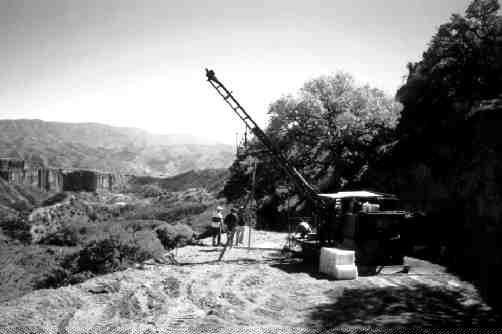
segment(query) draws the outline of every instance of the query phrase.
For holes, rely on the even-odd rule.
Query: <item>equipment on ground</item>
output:
[[[331,194],[319,194],[296,169],[275,146],[264,132],[250,116],[232,94],[216,76],[213,70],[206,69],[207,80],[252,133],[259,139],[276,163],[292,183],[300,195],[304,197],[312,208],[314,224],[317,238],[299,241],[305,254],[313,255],[315,259],[319,259],[321,247],[328,246],[356,250],[356,263],[363,265],[377,265],[402,264],[404,257],[402,243],[403,228],[406,212],[384,208],[390,203],[396,204],[397,198],[393,195],[364,191],[342,192]],[[360,208],[356,208],[359,204]]]

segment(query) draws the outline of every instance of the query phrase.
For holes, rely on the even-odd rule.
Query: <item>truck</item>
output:
[[[313,233],[304,239],[295,239],[301,246],[305,257],[314,260],[318,259],[321,247],[334,247],[355,250],[356,262],[359,266],[380,266],[403,263],[406,240],[408,235],[406,226],[409,213],[399,209],[399,200],[395,195],[361,190],[340,192],[331,194],[323,194],[318,192],[298,171],[286,158],[284,154],[279,150],[226,87],[216,76],[213,70],[206,69],[206,79],[233,111],[242,121],[250,132],[259,140],[299,194],[308,202],[312,212],[311,222],[314,226]]]

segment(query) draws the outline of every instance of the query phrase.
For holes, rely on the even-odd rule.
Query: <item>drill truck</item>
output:
[[[356,264],[361,265],[379,265],[402,264],[404,256],[404,243],[406,212],[399,210],[397,205],[398,201],[394,195],[365,191],[340,192],[333,194],[319,194],[285,157],[220,80],[216,76],[213,70],[206,69],[206,79],[233,111],[242,121],[250,132],[261,142],[276,164],[287,177],[297,191],[308,203],[312,212],[312,220],[315,230],[314,236],[305,240],[296,240],[300,243],[305,256],[317,260],[321,247],[328,246],[356,250]]]

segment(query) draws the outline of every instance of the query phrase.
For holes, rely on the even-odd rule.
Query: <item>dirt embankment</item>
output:
[[[145,264],[137,268],[92,279],[81,284],[53,290],[39,290],[23,297],[0,304],[0,323],[5,325],[24,326],[52,326],[76,329],[98,326],[117,326],[144,329],[151,327],[208,326],[296,326],[300,327],[351,326],[393,326],[490,327],[500,325],[496,316],[481,300],[473,286],[446,272],[442,267],[414,259],[406,259],[411,266],[410,274],[398,273],[399,268],[388,267],[378,276],[363,277],[350,281],[335,281],[319,275],[315,269],[291,259],[284,258],[279,250],[233,248],[227,251],[223,262],[216,262],[221,249],[207,246],[189,246],[178,250],[177,258],[181,264],[160,266]],[[261,246],[260,242],[284,241],[285,234],[255,233],[254,246]]]

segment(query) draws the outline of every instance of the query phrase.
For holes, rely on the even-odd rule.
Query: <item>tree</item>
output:
[[[340,72],[334,75],[320,77],[306,82],[296,97],[291,96],[283,97],[271,105],[269,112],[271,119],[267,132],[278,144],[295,166],[303,172],[306,178],[323,190],[338,189],[348,183],[355,182],[367,163],[379,140],[377,138],[396,126],[399,116],[400,106],[381,91],[367,86],[357,86],[353,77],[349,74]]]
[[[458,271],[476,282],[484,296],[495,305],[502,307],[502,290],[499,285],[501,264],[502,207],[500,203],[502,184],[502,148],[496,132],[500,121],[498,108],[487,109],[471,118],[473,109],[484,100],[496,100],[502,94],[502,16],[498,15],[499,3],[495,0],[474,0],[468,7],[464,15],[452,15],[448,22],[440,26],[419,62],[408,64],[408,77],[406,82],[398,91],[396,96],[403,106],[395,145],[373,165],[371,179],[385,187],[382,191],[395,191],[404,202],[426,212],[430,227],[424,226],[430,236],[445,247],[447,255],[444,259],[449,268]],[[466,263],[477,263],[475,270]]]
[[[449,22],[441,25],[431,41],[420,62],[408,65],[409,74],[406,83],[397,91],[397,98],[404,106],[399,131],[402,136],[429,138],[432,142],[452,137],[452,132],[465,118],[471,107],[482,99],[493,98],[501,93],[502,81],[502,18],[496,14],[500,7],[496,0],[475,0],[469,5],[465,16],[453,14]]]
[[[379,90],[366,86],[358,86],[352,76],[346,73],[340,72],[333,75],[322,76],[306,82],[296,95],[282,96],[269,107],[270,122],[265,132],[293,166],[297,168],[311,184],[323,191],[335,190],[357,181],[365,170],[377,146],[388,140],[399,119],[400,105]],[[231,168],[231,176],[225,188],[228,195],[235,199],[235,194],[243,195],[245,191],[244,186],[239,190],[238,184],[248,184],[250,163],[246,160],[248,156],[254,156],[259,159],[257,175],[257,197],[262,197],[268,194],[274,196],[275,185],[289,182],[268,154],[264,153],[260,143],[254,140],[237,160]]]

